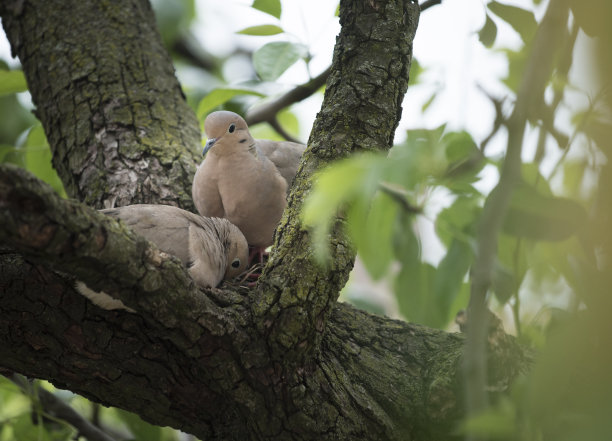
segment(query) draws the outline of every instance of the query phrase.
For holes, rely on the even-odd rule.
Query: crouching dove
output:
[[[189,273],[199,287],[215,287],[224,279],[232,279],[244,271],[248,262],[248,245],[243,235],[236,226],[225,219],[213,218],[205,218],[173,206],[141,204],[101,210],[105,214],[121,220],[134,231],[157,245],[160,250],[179,258],[187,268]],[[77,289],[96,304],[106,309],[127,308],[120,302],[103,293],[96,293],[88,288],[81,282],[77,282]],[[92,293],[107,296],[105,301],[99,295],[96,300],[91,297]]]
[[[196,208],[201,215],[227,218],[241,230],[249,244],[261,250],[272,244],[274,231],[286,205],[286,196],[297,170],[305,145],[292,142],[281,142],[266,140],[255,140],[251,135],[244,119],[235,113],[227,111],[218,111],[208,115],[204,124],[206,135],[208,139],[203,154],[209,153],[197,170],[193,181],[192,194]]]

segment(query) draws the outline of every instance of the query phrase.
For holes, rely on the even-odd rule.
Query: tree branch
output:
[[[407,88],[413,40],[418,20],[418,5],[405,0],[394,0],[383,4],[367,1],[342,1],[340,7],[340,20],[342,28],[335,47],[334,56],[321,111],[316,118],[301,167],[295,179],[287,208],[277,231],[273,253],[253,298],[255,315],[262,325],[258,331],[268,337],[272,358],[284,364],[302,362],[316,352],[328,317],[341,289],[345,284],[354,261],[354,251],[339,227],[335,229],[330,239],[332,243],[331,267],[326,269],[320,267],[313,261],[309,234],[300,225],[300,214],[303,201],[311,186],[314,173],[331,162],[357,151],[384,151],[391,147],[395,131],[401,115],[401,103]],[[377,54],[373,60],[371,53]]]
[[[322,342],[322,351],[307,367],[282,374],[280,366],[270,366],[261,358],[265,352],[260,341],[250,339],[255,333],[225,327],[196,338],[156,324],[137,314],[101,310],[73,291],[70,279],[27,262],[17,255],[0,253],[0,358],[3,366],[32,377],[48,379],[60,388],[69,389],[97,401],[129,410],[158,425],[169,425],[194,434],[202,439],[243,440],[268,438],[289,439],[446,440],[461,413],[458,367],[464,341],[462,336],[374,316],[344,304],[335,306]],[[510,338],[493,353],[491,365],[498,366],[490,378],[501,390],[525,367],[524,353]],[[248,315],[242,314],[236,324],[248,324]],[[224,309],[239,309],[239,304]]]
[[[430,8],[431,7],[442,3],[442,0],[427,0],[420,4],[420,11],[422,12]]]
[[[532,50],[518,91],[514,110],[508,122],[508,144],[499,182],[486,201],[484,206],[477,238],[477,249],[471,275],[471,292],[468,317],[469,323],[467,334],[466,353],[464,366],[466,394],[468,416],[475,416],[487,407],[487,378],[486,337],[488,325],[486,303],[487,294],[491,283],[497,249],[497,238],[514,189],[521,177],[521,155],[526,121],[537,114],[543,103],[544,90],[551,74],[556,53],[551,49],[557,46],[554,42],[561,41],[566,28],[568,16],[568,10],[565,0],[551,0],[534,38]]]

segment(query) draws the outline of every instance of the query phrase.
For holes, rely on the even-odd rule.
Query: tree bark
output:
[[[122,2],[19,0],[5,0],[0,5],[3,26],[11,43],[13,54],[19,56],[36,109],[35,113],[42,122],[53,153],[53,164],[62,180],[69,195],[97,208],[126,205],[130,203],[164,203],[192,209],[190,185],[199,157],[200,134],[195,116],[185,101],[168,55],[162,46],[148,0],[131,0]]]
[[[341,231],[342,218],[331,236],[333,266],[325,269],[312,264],[308,233],[299,225],[299,212],[314,173],[335,159],[363,150],[385,151],[391,146],[408,80],[412,43],[418,18],[418,5],[405,0],[341,1],[341,33],[338,38],[326,94],[276,238],[274,252],[257,288],[245,294],[224,289],[197,290],[178,261],[90,207],[141,202],[167,202],[190,208],[189,192],[198,137],[197,123],[184,102],[168,58],[161,48],[148,3],[138,0],[116,4],[88,1],[62,2],[62,6],[40,0],[14,0],[0,4],[0,13],[15,52],[20,56],[38,111],[54,153],[54,163],[71,194],[87,204],[63,199],[27,173],[6,165],[0,168],[0,240],[0,308],[0,366],[26,375],[45,379],[97,401],[129,410],[156,424],[174,426],[204,439],[448,440],[462,408],[459,383],[463,337],[368,314],[336,301],[353,263],[354,251]],[[490,357],[490,386],[503,390],[525,365],[522,349],[506,336],[498,338]],[[95,290],[103,290],[138,312],[108,311],[96,307],[73,290],[75,276]],[[56,26],[60,19],[71,26]]]

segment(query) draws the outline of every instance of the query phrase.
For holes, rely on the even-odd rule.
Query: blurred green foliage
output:
[[[495,401],[486,412],[457,426],[457,434],[491,440],[612,440],[612,375],[608,374],[612,353],[609,348],[612,274],[612,238],[610,226],[612,206],[609,148],[612,137],[610,79],[612,75],[611,29],[612,5],[605,1],[591,0],[584,2],[570,1],[572,15],[564,41],[549,41],[549,51],[559,53],[557,65],[545,91],[539,91],[546,104],[524,130],[536,132],[537,145],[525,146],[536,152],[533,160],[523,160],[522,172],[499,236],[491,294],[499,312],[507,304],[513,313],[513,324],[521,341],[537,349],[534,368],[510,388],[510,393]],[[372,278],[392,278],[395,296],[401,313],[411,321],[446,328],[458,310],[467,306],[471,269],[482,208],[494,185],[483,186],[481,181],[503,167],[503,159],[489,155],[465,133],[453,133],[443,128],[410,131],[404,144],[394,146],[388,155],[359,155],[331,166],[317,177],[312,195],[307,199],[302,220],[312,231],[314,255],[324,263],[330,224],[341,218]],[[536,9],[548,6],[546,2],[535,2],[527,9],[495,1],[487,4],[484,24],[477,37],[484,46],[507,55],[509,73],[503,81],[509,89],[508,102],[514,101],[538,27]],[[572,82],[573,50],[580,29],[594,40],[582,42],[591,46],[591,90],[599,88],[594,96]],[[437,238],[446,250],[437,264],[422,260],[422,245],[432,238],[422,236],[419,227],[421,220],[433,222]],[[495,46],[498,22],[507,22],[524,41],[519,50]],[[443,210],[428,209],[436,193],[445,201]],[[587,107],[576,107],[576,93],[586,97]],[[570,119],[571,125],[558,123]]]

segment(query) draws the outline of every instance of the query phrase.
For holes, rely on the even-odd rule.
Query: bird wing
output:
[[[287,187],[288,191],[296,174],[302,155],[305,150],[306,146],[302,144],[286,141],[257,140],[257,146],[262,153],[271,160],[279,171],[281,175],[287,182]]]

